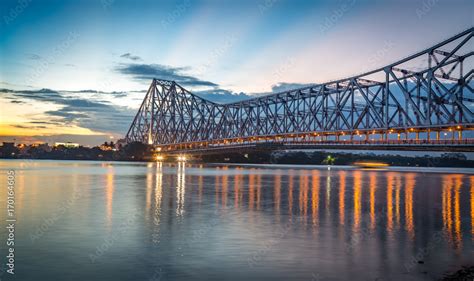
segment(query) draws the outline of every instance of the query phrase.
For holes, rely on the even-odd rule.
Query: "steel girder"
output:
[[[336,134],[343,132],[396,130],[407,130],[413,128],[429,130],[449,126],[474,126],[473,104],[474,100],[473,77],[473,41],[474,28],[470,29],[421,52],[389,65],[363,74],[348,78],[227,104],[218,104],[199,97],[172,81],[154,79],[126,136],[127,142],[137,141],[157,145],[215,141],[220,140],[307,133]]]

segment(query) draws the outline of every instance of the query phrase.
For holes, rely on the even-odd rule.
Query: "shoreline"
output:
[[[389,172],[393,171],[398,172],[411,172],[434,173],[438,173],[440,172],[452,174],[463,174],[474,175],[474,167],[453,167],[445,166],[441,167],[425,166],[389,166],[381,168],[365,168],[354,165],[334,165],[312,164],[296,164],[274,163],[244,163],[222,162],[209,162],[189,161],[186,163],[193,165],[198,165],[200,164],[210,166],[257,167],[272,169],[279,169],[281,168],[290,169],[294,168],[299,169],[310,169],[329,170],[328,167],[332,170],[359,170],[383,172]],[[118,160],[98,160],[76,159],[16,159],[0,158],[0,161],[26,162],[37,161],[41,162],[45,161],[58,162],[89,162],[108,163],[112,162],[116,163],[145,164],[153,163],[159,161],[140,161]],[[179,162],[171,161],[164,161],[161,163],[166,163],[175,164]],[[433,171],[427,170],[429,169],[433,169]]]

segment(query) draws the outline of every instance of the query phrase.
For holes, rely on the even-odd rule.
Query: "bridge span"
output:
[[[352,77],[226,104],[215,103],[190,92],[174,81],[154,79],[126,135],[126,142],[140,142],[154,145],[157,150],[170,153],[189,152],[205,152],[249,148],[278,147],[284,149],[317,148],[360,149],[395,149],[473,151],[474,143],[471,132],[474,128],[474,84],[473,80],[474,28],[471,28],[438,44],[386,66]]]

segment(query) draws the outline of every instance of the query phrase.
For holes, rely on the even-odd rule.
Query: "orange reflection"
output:
[[[318,218],[319,202],[319,198],[320,178],[320,172],[317,170],[313,170],[312,173],[312,221],[314,226],[318,226]]]
[[[455,181],[454,190],[454,216],[455,238],[455,245],[459,247],[461,247],[462,243],[461,222],[460,207],[460,191],[462,184],[462,175],[454,175],[454,183]]]
[[[471,214],[471,239],[474,239],[474,176],[471,176],[470,179],[470,196]]]
[[[261,209],[260,208],[261,196],[261,180],[262,175],[259,173],[257,176],[257,184],[256,186],[257,192],[256,200],[257,210]]]
[[[373,230],[375,229],[376,222],[375,205],[375,194],[377,181],[376,177],[376,173],[372,172],[370,174],[369,184],[370,192],[370,229]]]
[[[452,239],[452,223],[451,204],[452,200],[451,196],[452,188],[452,180],[450,175],[444,175],[443,178],[442,204],[442,210],[443,224],[445,231],[450,239]]]
[[[162,193],[162,162],[157,162],[155,181],[155,202],[154,211],[153,222],[155,226],[154,232],[152,236],[153,242],[155,243],[159,242],[159,227],[161,219],[161,215]]]
[[[225,208],[227,207],[228,186],[228,177],[227,173],[228,167],[224,167],[223,169],[222,184],[222,207]]]
[[[328,171],[326,183],[326,198],[325,202],[326,214],[329,216],[331,212],[329,210],[330,205],[331,189],[331,171]]]
[[[393,229],[393,189],[394,173],[387,173],[387,229],[389,233],[391,233]]]
[[[216,167],[217,173],[216,171],[215,182],[215,194],[216,206],[220,205],[219,204],[219,193],[220,177],[219,179],[220,171],[220,167]]]
[[[346,177],[346,172],[341,170],[342,171],[339,171],[340,184],[339,193],[339,220],[341,225],[344,225],[345,221],[345,197]]]
[[[410,173],[405,175],[405,227],[407,232],[408,232],[410,239],[414,240],[414,232],[413,211],[413,194],[416,181],[415,177],[416,175],[412,173]]]
[[[148,163],[147,166],[146,185],[146,206],[145,211],[147,220],[149,218],[149,214],[151,205],[151,198],[153,186],[153,173],[151,169],[152,167],[152,163]]]
[[[242,197],[241,187],[242,181],[242,175],[238,173],[234,175],[234,205],[236,209],[239,207],[239,202],[241,201]],[[236,170],[240,170],[239,166]]]
[[[401,177],[399,176],[396,177],[395,186],[395,213],[397,225],[398,228],[400,224],[400,199],[401,181]]]
[[[254,202],[255,192],[254,188],[255,176],[253,173],[252,168],[249,175],[249,209],[252,210],[253,210]]]
[[[460,209],[460,192],[462,185],[462,181],[463,175],[455,174],[457,175],[447,175],[443,177],[443,190],[442,194],[443,216],[443,221],[444,229],[451,242],[453,242],[454,246],[458,248],[462,246],[461,218]],[[454,192],[454,202],[452,196],[452,195]],[[471,193],[472,191],[472,185],[471,187]],[[471,194],[471,200],[472,198],[472,192]]]
[[[181,216],[184,214],[184,210],[185,190],[185,163],[183,162],[179,162],[178,164],[177,177],[177,184],[176,188],[177,200],[177,207],[176,212],[177,216]]]
[[[294,185],[293,170],[290,170],[289,173],[289,183],[288,198],[289,204],[288,202],[289,208],[289,215],[292,216],[293,206],[293,189]]]
[[[356,231],[359,229],[361,221],[361,187],[362,175],[360,171],[355,171],[354,174],[354,230]]]
[[[275,176],[274,183],[274,197],[275,211],[278,215],[280,213],[281,197],[281,176],[280,174],[276,174]]]
[[[107,213],[107,221],[109,228],[111,225],[112,221],[113,203],[114,183],[114,171],[113,167],[109,166],[106,177],[106,197],[107,203],[106,201]]]
[[[198,178],[198,181],[199,203],[203,202],[202,201],[203,185],[203,176],[201,172]]]
[[[299,205],[300,213],[301,213],[305,216],[307,215],[307,211],[308,193],[308,185],[309,187],[308,179],[308,175],[306,170],[302,171],[301,170],[300,176],[299,201]]]

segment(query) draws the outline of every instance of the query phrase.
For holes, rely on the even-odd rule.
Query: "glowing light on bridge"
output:
[[[178,155],[177,157],[177,161],[182,162],[186,162],[187,160],[187,156],[185,155]]]
[[[156,161],[160,162],[164,160],[165,159],[163,155],[156,155],[155,158]]]

